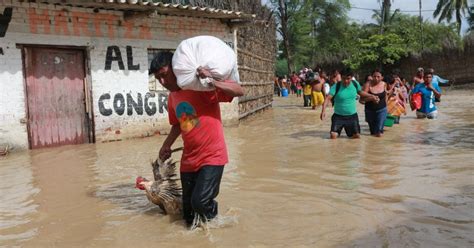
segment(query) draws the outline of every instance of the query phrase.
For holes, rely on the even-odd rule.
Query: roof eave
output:
[[[244,20],[253,19],[257,16],[253,14],[247,14],[240,12],[210,8],[204,8],[187,5],[172,4],[154,3],[148,1],[128,0],[118,0],[121,2],[116,2],[117,0],[102,0],[76,1],[66,2],[63,0],[52,0],[46,1],[35,1],[41,3],[69,6],[89,8],[130,12],[142,12],[149,13],[154,12],[165,15],[184,16],[207,18],[212,19],[235,20]]]

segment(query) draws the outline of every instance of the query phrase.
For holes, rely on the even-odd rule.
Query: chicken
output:
[[[143,190],[145,190],[148,200],[157,205],[165,212],[165,214],[177,215],[181,214],[182,208],[182,191],[181,187],[178,183],[179,180],[176,174],[176,163],[169,159],[165,161],[161,161],[159,158],[152,163],[154,181],[141,177],[136,177],[136,188]],[[173,152],[183,149],[179,148],[172,151]]]

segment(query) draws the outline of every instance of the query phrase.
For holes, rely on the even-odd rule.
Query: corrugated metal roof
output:
[[[48,1],[35,1],[38,2],[73,6],[84,7],[90,7],[108,9],[119,10],[146,11],[155,10],[160,14],[191,16],[203,17],[215,19],[251,19],[255,18],[255,15],[242,13],[243,12],[206,7],[201,7],[189,5],[175,4],[152,1],[153,0],[90,0],[76,1],[54,0]]]

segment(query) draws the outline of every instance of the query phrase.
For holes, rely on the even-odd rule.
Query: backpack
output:
[[[335,93],[333,97],[331,99],[332,106],[334,106],[334,100],[336,96],[340,89],[342,82],[337,82],[336,85]],[[358,82],[355,80],[351,80],[352,85],[356,88],[357,91],[357,86]]]

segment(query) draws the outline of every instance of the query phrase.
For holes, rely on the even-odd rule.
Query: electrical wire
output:
[[[377,11],[380,9],[366,8],[359,7],[353,6],[350,7],[353,9],[368,10],[373,11]],[[418,10],[399,10],[399,12],[414,12],[418,13],[420,11]],[[421,12],[433,12],[436,10],[421,10]],[[393,10],[392,12],[394,12]]]

